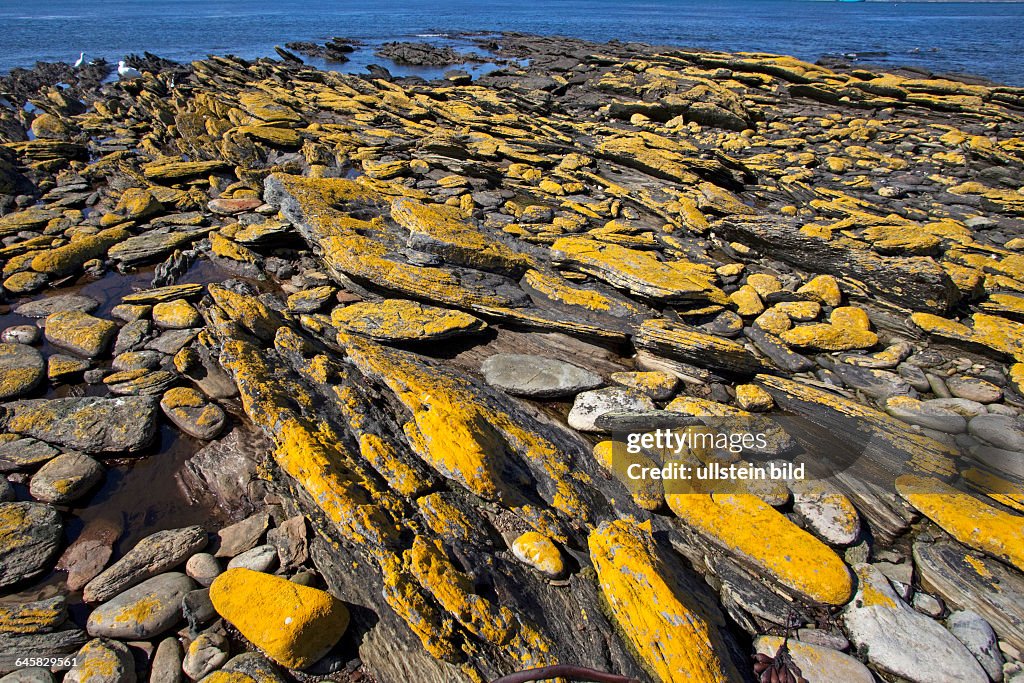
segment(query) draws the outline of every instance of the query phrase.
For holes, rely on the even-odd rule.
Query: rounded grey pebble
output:
[[[41,335],[41,331],[39,327],[34,325],[16,325],[4,329],[0,334],[0,341],[7,343],[33,344],[39,341]]]

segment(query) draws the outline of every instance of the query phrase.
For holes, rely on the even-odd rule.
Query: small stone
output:
[[[597,419],[602,415],[613,412],[639,412],[653,410],[657,408],[648,396],[632,390],[614,387],[584,392],[577,395],[568,417],[569,426],[579,431],[590,432],[602,431],[596,425]]]
[[[565,569],[562,553],[548,537],[535,532],[526,532],[515,539],[511,547],[512,551],[516,558],[550,578],[556,578],[563,574]]]
[[[133,351],[141,348],[143,344],[151,338],[152,334],[152,325],[150,321],[145,319],[140,319],[128,323],[123,326],[118,333],[114,345],[113,354],[116,356],[129,351]]]
[[[944,612],[944,606],[939,599],[925,593],[918,591],[913,594],[912,604],[915,609],[924,614],[933,618],[940,618]]]
[[[126,645],[115,641],[97,638],[86,643],[78,652],[75,658],[75,664],[64,677],[65,683],[133,683],[137,680],[133,655]]]
[[[131,322],[143,319],[150,315],[152,307],[148,305],[136,304],[119,304],[111,309],[111,316],[124,322]]]
[[[191,591],[183,597],[182,606],[183,613],[190,626],[191,631],[196,631],[201,626],[211,621],[217,615],[209,598],[209,589],[206,587]]]
[[[150,682],[155,683],[180,683],[182,671],[183,651],[180,643],[176,637],[166,637],[158,645],[150,667]]]
[[[158,636],[170,629],[181,619],[181,606],[184,595],[195,588],[192,580],[182,573],[170,572],[147,579],[95,608],[88,618],[86,629],[93,637],[107,637],[121,639],[146,639]]]
[[[0,343],[0,401],[18,397],[24,395],[39,385],[44,376],[45,362],[40,352],[29,346],[19,343]]]
[[[184,329],[202,326],[202,318],[197,309],[184,298],[170,301],[157,303],[153,306],[152,313],[153,322],[158,326],[167,329]]]
[[[135,370],[109,374],[103,378],[103,382],[113,394],[121,396],[153,396],[160,395],[179,380],[178,375],[173,372],[161,370],[152,371],[144,370]]]
[[[968,422],[962,415],[950,410],[906,396],[894,396],[887,399],[885,403],[885,411],[891,416],[908,423],[951,434],[962,433],[968,429]]]
[[[121,372],[128,372],[136,370],[149,369],[155,369],[161,366],[162,355],[158,352],[149,350],[141,351],[127,351],[114,357],[111,365],[113,370]]]
[[[260,545],[241,553],[230,560],[227,565],[228,569],[243,568],[258,572],[265,572],[270,570],[276,565],[278,560],[276,548],[271,545]]]
[[[856,508],[848,498],[822,480],[793,481],[790,486],[793,494],[794,511],[805,520],[809,529],[828,543],[835,546],[847,546],[853,544],[860,535],[860,520]]]
[[[22,438],[0,443],[0,471],[6,472],[31,468],[47,461],[58,455],[60,451],[47,443],[31,438]]]
[[[288,309],[300,313],[310,313],[315,312],[323,308],[326,303],[331,300],[337,290],[334,286],[328,285],[324,285],[294,293],[288,297],[287,302]]]
[[[45,274],[29,270],[12,274],[3,281],[3,287],[7,290],[15,294],[28,294],[37,291],[46,285],[50,278]]]
[[[875,679],[871,671],[856,659],[839,651],[807,642],[790,640],[787,644],[792,660],[800,669],[803,678],[810,682],[829,681],[840,681],[844,683],[874,683]],[[759,636],[754,643],[755,652],[774,657],[784,639],[777,636]]]
[[[846,351],[858,349],[867,349],[877,344],[878,339],[875,333],[855,327],[848,327],[831,324],[811,324],[796,327],[782,332],[779,336],[790,347],[802,350],[835,351]]]
[[[113,546],[122,532],[121,524],[100,518],[87,523],[77,539],[63,552],[56,569],[67,570],[67,587],[73,591],[80,591],[83,587],[103,570],[113,553]]]
[[[234,557],[256,546],[269,526],[270,518],[266,511],[262,511],[222,529],[218,533],[220,540],[220,545],[215,553],[216,557]]]
[[[197,638],[190,643],[185,655],[182,666],[184,673],[193,680],[198,680],[218,669],[229,659],[229,646],[225,637],[215,632],[201,633]]]
[[[744,410],[755,412],[762,412],[770,410],[773,406],[774,402],[770,394],[759,386],[751,384],[743,384],[735,387],[737,405]]]
[[[185,567],[186,574],[196,581],[200,586],[209,587],[217,576],[221,573],[221,568],[217,560],[212,554],[206,553],[198,553],[189,558]]]
[[[669,400],[675,395],[681,383],[678,377],[667,372],[657,371],[638,371],[636,372],[618,372],[610,374],[610,380],[615,383],[643,393],[655,401]]]
[[[59,513],[48,505],[30,502],[0,502],[0,589],[36,576],[51,568],[51,561],[60,545],[63,529]]]
[[[60,626],[67,619],[67,601],[64,595],[60,594],[53,597],[27,602],[23,601],[13,602],[0,602],[0,631],[11,633],[38,633],[51,631]]]
[[[480,368],[486,380],[491,385],[513,395],[539,399],[553,399],[574,396],[580,392],[601,386],[604,382],[600,376],[578,366],[560,360],[535,356],[515,354],[497,354],[486,359]]]
[[[836,633],[815,628],[799,628],[797,636],[800,641],[814,645],[844,652],[848,650],[850,645],[848,640],[840,633]]]
[[[102,354],[109,346],[118,328],[115,323],[95,317],[80,311],[73,310],[54,313],[48,316],[45,323],[45,336],[49,342],[83,356],[96,357]]]
[[[0,336],[0,342],[7,344],[35,344],[40,338],[42,333],[40,327],[33,325],[15,325],[4,329]]]
[[[178,387],[169,390],[163,395],[160,404],[162,410],[179,429],[192,436],[204,440],[211,440],[221,433],[226,423],[227,416],[223,409],[211,402],[201,393],[194,388]]]
[[[147,579],[179,565],[206,546],[207,538],[205,530],[198,525],[176,529],[159,531],[141,540],[120,559],[85,586],[82,597],[85,602],[101,602]]]
[[[23,304],[15,309],[15,313],[22,316],[34,318],[45,318],[53,313],[61,311],[70,311],[74,310],[86,313],[92,312],[99,307],[99,302],[90,297],[79,295],[71,294],[67,295],[56,295]]]
[[[349,621],[348,610],[341,601],[324,591],[296,584],[282,578],[245,569],[230,569],[216,579],[210,589],[210,596],[218,613],[271,658],[285,667],[299,669],[309,666],[325,655],[339,640],[347,628]]]
[[[1024,451],[1024,427],[1017,419],[1002,415],[985,414],[976,416],[970,420],[967,426],[967,431],[974,436],[994,446],[1010,451]]]
[[[309,558],[308,549],[306,523],[305,517],[299,514],[282,522],[276,527],[267,532],[267,542],[275,547],[282,567],[290,568],[302,565]]]
[[[62,354],[53,354],[47,360],[47,373],[48,379],[55,383],[68,382],[74,381],[83,375],[91,366],[89,361],[73,356]]]
[[[43,502],[59,504],[68,504],[81,498],[103,479],[104,469],[100,463],[84,454],[72,452],[60,455],[44,464],[31,480],[29,490],[32,497]]]
[[[946,380],[946,384],[953,396],[985,404],[998,402],[1003,398],[1003,392],[999,387],[982,379],[964,376],[955,376]]]
[[[263,202],[259,199],[253,198],[242,198],[238,199],[224,198],[218,198],[212,200],[207,204],[207,208],[212,212],[219,215],[233,215],[247,211],[251,211],[262,205]]]
[[[947,620],[947,626],[952,634],[964,644],[979,662],[993,681],[998,681],[1001,674],[1004,660],[999,648],[996,635],[992,627],[981,615],[969,610],[954,611]]]
[[[838,283],[835,278],[829,275],[820,275],[812,279],[798,289],[797,293],[806,295],[810,299],[816,301],[822,305],[834,307],[841,304],[842,296]]]
[[[142,188],[127,188],[122,194],[114,210],[129,219],[143,218],[162,211],[163,207],[150,191]]]

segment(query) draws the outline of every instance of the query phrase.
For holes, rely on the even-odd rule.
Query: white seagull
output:
[[[136,69],[126,65],[125,60],[120,60],[118,64],[118,73],[121,78],[138,78],[143,75]]]
[[[84,52],[80,52],[80,56],[76,62],[74,64],[74,68],[78,68],[82,67],[85,62],[84,57]]]

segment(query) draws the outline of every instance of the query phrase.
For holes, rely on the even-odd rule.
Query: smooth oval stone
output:
[[[37,386],[43,378],[45,373],[45,362],[41,354],[35,349],[22,343],[1,343],[0,348],[0,401],[21,396],[29,392]]]
[[[45,502],[63,504],[78,500],[103,478],[104,468],[95,460],[84,454],[72,452],[60,455],[44,464],[31,480],[29,492],[35,499]]]
[[[41,338],[41,332],[40,328],[34,325],[16,325],[4,329],[0,336],[0,342],[6,343],[27,344],[34,344]]]
[[[513,395],[542,399],[549,399],[570,397],[582,392],[602,386],[604,382],[600,376],[585,369],[567,362],[555,359],[519,354],[497,354],[486,359],[480,368],[487,383]]]
[[[86,627],[91,636],[131,640],[152,638],[161,634],[174,626],[182,617],[181,606],[184,595],[195,588],[193,581],[183,573],[169,572],[146,580],[116,596],[111,600],[98,606],[90,615]]]

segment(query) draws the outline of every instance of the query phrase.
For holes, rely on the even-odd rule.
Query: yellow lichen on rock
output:
[[[725,683],[742,679],[740,673],[728,656],[728,649],[722,637],[725,626],[724,616],[713,605],[701,599],[695,585],[697,577],[682,576],[658,555],[646,530],[630,520],[605,522],[590,534],[588,545],[601,591],[611,613],[622,633],[656,680],[666,683],[683,680],[699,683]]]
[[[1002,511],[952,487],[939,479],[905,475],[896,480],[897,491],[913,506],[959,541],[970,547],[985,552],[1024,571],[1024,517]]]
[[[343,635],[349,624],[349,612],[342,602],[327,592],[295,583],[281,577],[241,568],[232,568],[219,575],[210,586],[210,599],[216,611],[273,660],[287,668],[300,669],[309,666],[325,655]]]
[[[853,589],[852,577],[844,562],[834,551],[799,527],[754,495],[744,494],[712,494],[683,493],[666,495],[667,504],[683,523],[729,554],[741,557],[747,564],[766,574],[781,585],[807,599],[827,605],[842,605],[849,599]]]
[[[560,576],[565,570],[565,565],[560,551],[550,538],[536,532],[526,532],[515,539],[511,547],[513,553],[518,559],[531,566],[543,574],[552,578]]]

